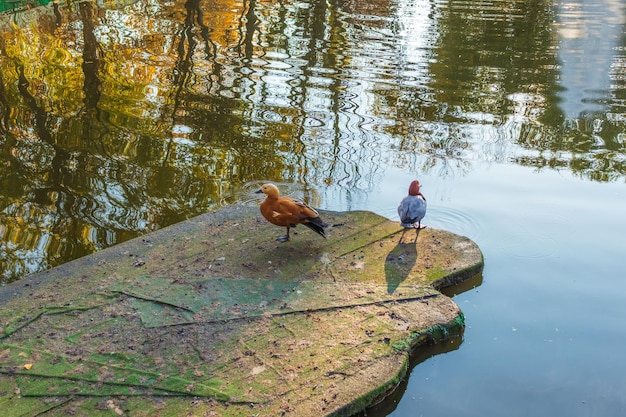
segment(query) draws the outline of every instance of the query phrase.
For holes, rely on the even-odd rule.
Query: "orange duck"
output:
[[[260,210],[264,218],[274,225],[286,227],[287,234],[278,238],[279,242],[285,242],[290,239],[289,234],[290,228],[301,224],[309,228],[326,239],[325,230],[328,225],[321,220],[317,211],[306,204],[302,201],[286,197],[280,197],[280,192],[276,185],[269,183],[264,185],[255,193],[263,193],[267,196],[260,205]]]

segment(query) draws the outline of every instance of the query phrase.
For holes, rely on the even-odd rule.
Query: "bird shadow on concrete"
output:
[[[387,254],[384,265],[385,274],[387,285],[387,290],[388,294],[393,294],[398,287],[407,279],[414,267],[418,259],[417,244],[419,234],[421,229],[415,229],[415,238],[412,237],[411,229],[404,229],[400,237],[396,246]]]

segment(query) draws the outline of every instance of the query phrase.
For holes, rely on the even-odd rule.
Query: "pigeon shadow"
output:
[[[388,294],[393,294],[398,287],[407,279],[414,267],[418,259],[417,244],[419,234],[421,229],[415,229],[415,239],[408,237],[410,229],[404,229],[396,246],[387,254],[384,265],[385,274],[387,285],[387,290]]]

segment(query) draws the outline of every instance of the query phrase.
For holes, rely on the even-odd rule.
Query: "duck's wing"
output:
[[[325,228],[329,226],[322,221],[317,211],[302,201],[290,198],[283,197],[263,207],[263,203],[261,210],[265,218],[275,225],[290,227],[294,227],[299,224],[306,226],[322,236],[326,238],[324,227]]]
[[[425,216],[427,205],[425,199],[421,198],[418,196],[406,196],[401,202],[398,208],[398,213],[402,224],[412,224],[422,220]]]
[[[322,237],[326,238],[325,230],[328,226],[320,217],[318,212],[316,210],[300,200],[292,199],[292,203],[296,205],[295,206],[299,212],[297,215],[300,218],[299,223],[309,228],[317,233]]]
[[[406,217],[407,205],[407,197],[406,197],[402,199],[398,207],[397,206],[397,211],[398,215],[402,222],[405,217]]]
[[[297,224],[319,217],[319,213],[301,201],[290,198],[283,197],[275,201],[270,205],[265,208],[264,216],[273,223],[276,224],[288,226],[294,226]]]
[[[282,198],[277,201],[280,212],[286,215],[296,216],[300,219],[314,218],[319,217],[319,213],[314,209],[302,201],[300,200],[289,198]]]
[[[411,217],[410,213],[412,209],[412,198],[411,196],[407,196],[402,199],[402,200],[400,204],[397,209],[398,214],[400,219],[402,223],[406,223]]]

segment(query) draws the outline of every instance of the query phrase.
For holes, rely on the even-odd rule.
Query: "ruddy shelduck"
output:
[[[424,217],[426,213],[427,205],[426,199],[420,191],[420,184],[418,180],[413,180],[410,184],[407,196],[403,198],[397,210],[400,218],[401,227],[410,228],[421,229],[426,227],[421,225],[421,221]]]
[[[277,186],[270,183],[262,184],[262,188],[255,193],[264,193],[266,196],[260,205],[260,210],[264,218],[274,225],[286,227],[287,231],[286,235],[278,237],[279,242],[287,242],[290,238],[289,233],[291,228],[301,224],[309,228],[317,233],[326,239],[325,229],[328,225],[322,221],[317,211],[309,206],[305,203],[299,200],[287,197],[280,197],[280,192]]]

